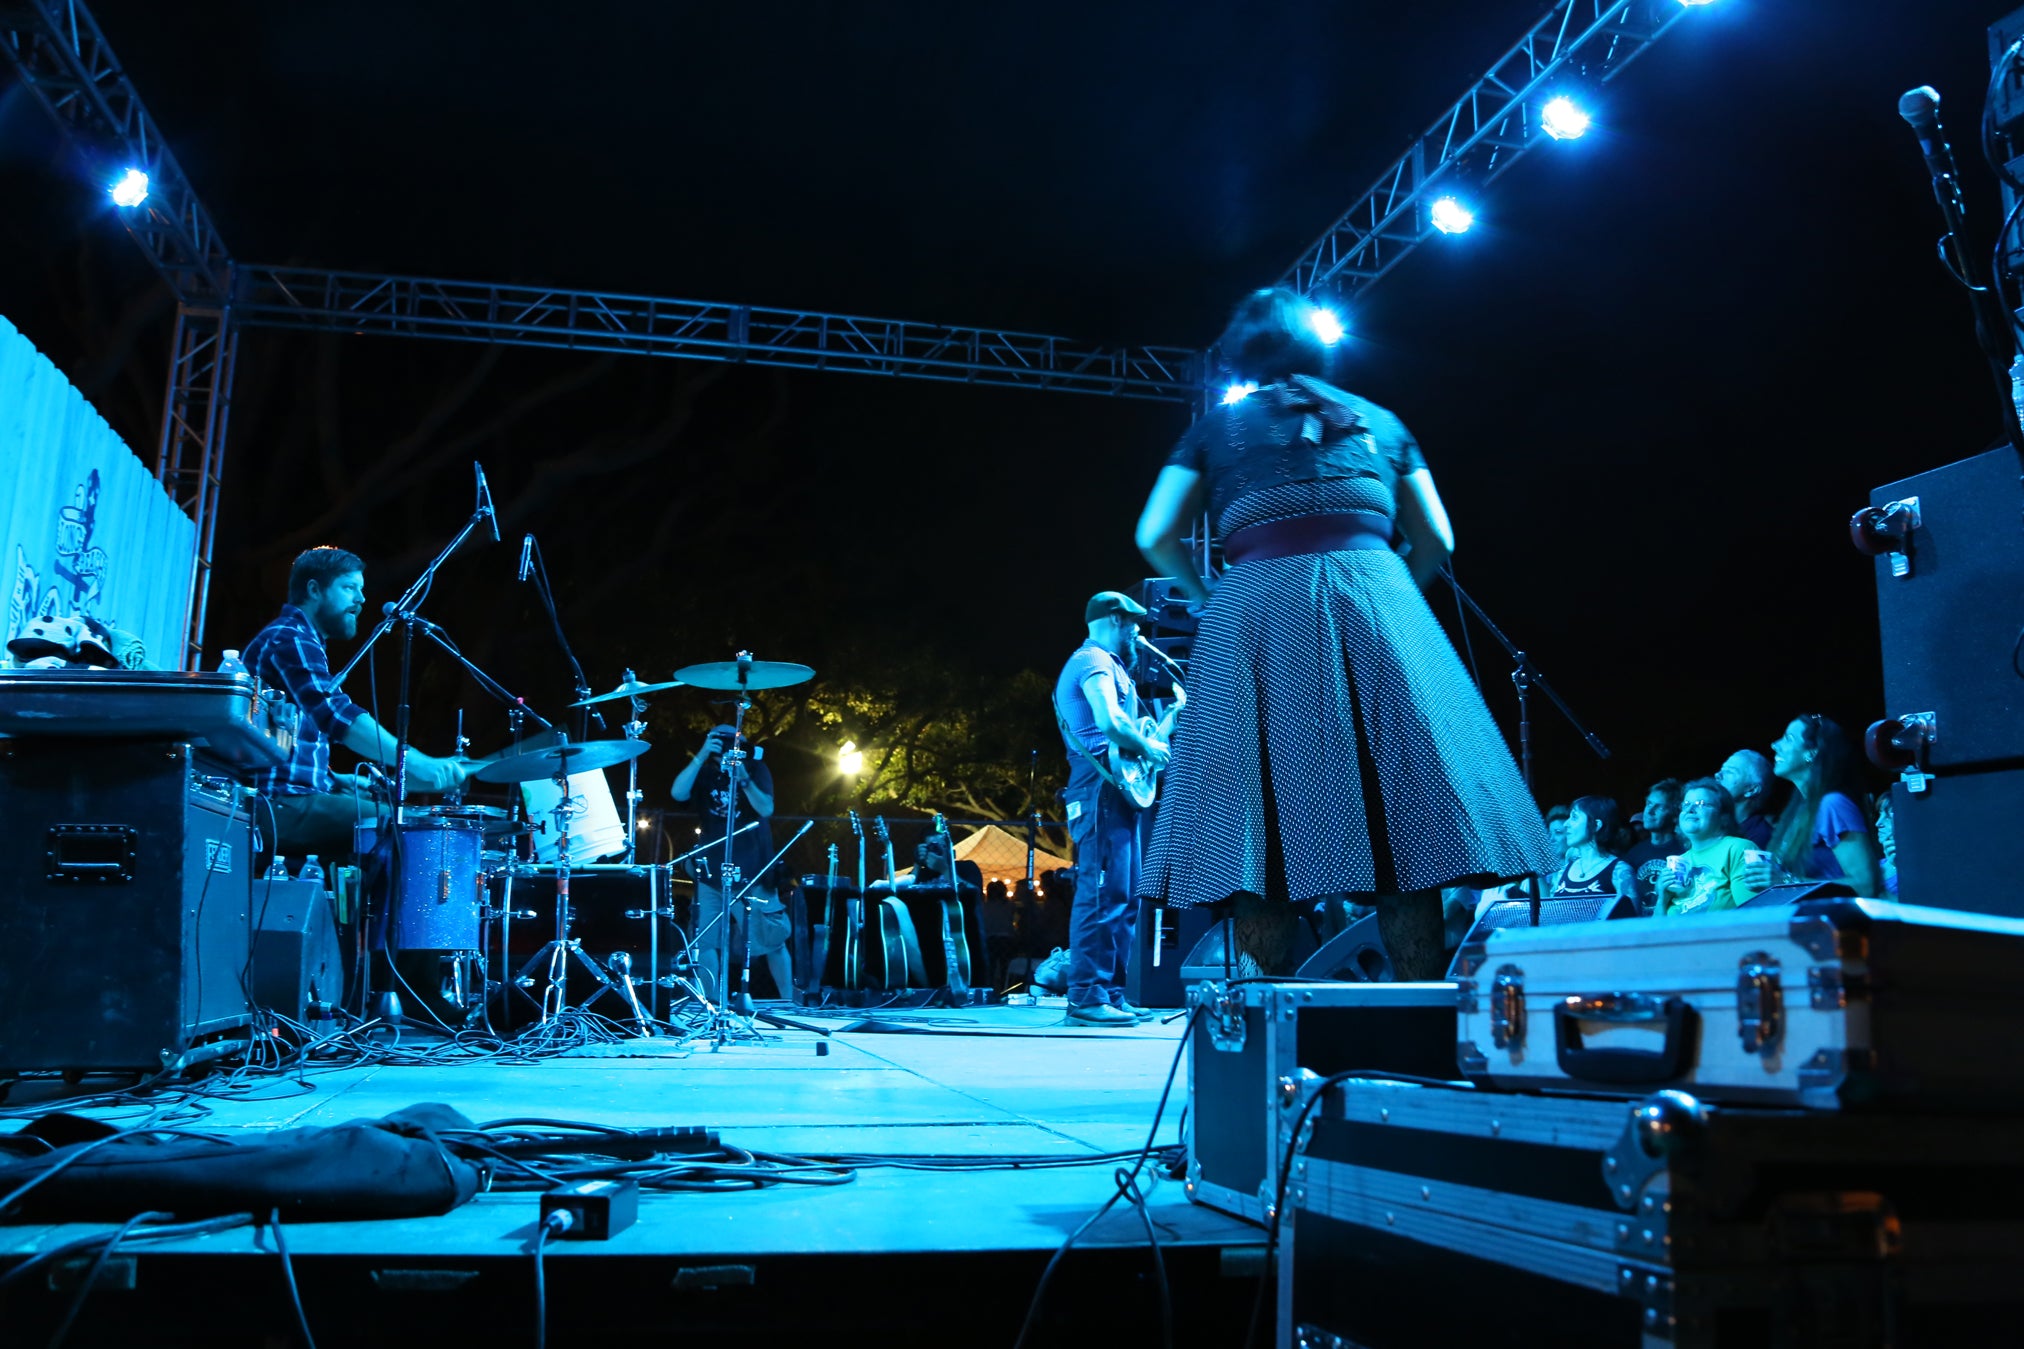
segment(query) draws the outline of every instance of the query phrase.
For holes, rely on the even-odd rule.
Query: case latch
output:
[[[1213,1049],[1223,1052],[1241,1052],[1245,1046],[1247,1035],[1244,1000],[1240,991],[1226,988],[1220,981],[1210,980],[1192,986],[1188,991],[1189,1004],[1199,1009]]]
[[[1497,969],[1489,995],[1489,1017],[1494,1047],[1507,1050],[1522,1046],[1527,1031],[1522,968],[1507,964]]]
[[[1745,1053],[1767,1055],[1782,1036],[1784,1015],[1780,966],[1770,954],[1759,951],[1746,954],[1741,963],[1736,987],[1738,1035]]]

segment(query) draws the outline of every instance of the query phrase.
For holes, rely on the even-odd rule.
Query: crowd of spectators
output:
[[[1670,777],[1650,786],[1639,814],[1624,822],[1615,800],[1590,795],[1546,811],[1548,827],[1560,852],[1560,865],[1540,882],[1546,897],[1619,896],[1658,918],[1688,916],[1737,907],[1774,885],[1840,880],[1861,896],[1890,897],[1897,893],[1889,794],[1871,797],[1864,791],[1857,748],[1841,726],[1819,714],[1794,718],[1766,754],[1746,747],[1729,756],[1714,774],[1685,781]]]
[[[1075,871],[1071,868],[1059,868],[1040,873],[1038,888],[1022,878],[1010,886],[1000,879],[986,884],[978,920],[985,937],[993,988],[1011,988],[1017,966],[1019,979],[1030,980],[1032,971],[1055,950],[1068,947],[1069,922],[1075,886]]]

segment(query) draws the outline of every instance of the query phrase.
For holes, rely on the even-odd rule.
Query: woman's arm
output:
[[[1397,486],[1397,523],[1411,547],[1407,562],[1415,583],[1424,589],[1447,562],[1454,550],[1453,530],[1430,471],[1422,467],[1401,478]]]
[[[1833,853],[1844,874],[1846,881],[1859,896],[1875,898],[1885,896],[1881,868],[1881,851],[1874,837],[1867,832],[1844,832],[1833,846]]]
[[[1136,545],[1157,574],[1173,577],[1177,588],[1194,601],[1207,601],[1211,587],[1196,573],[1193,556],[1183,541],[1188,526],[1200,508],[1201,474],[1195,470],[1170,465],[1162,469],[1148,497],[1135,533]]]

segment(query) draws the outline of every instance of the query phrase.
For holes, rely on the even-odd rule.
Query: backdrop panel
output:
[[[180,668],[197,527],[65,376],[4,318],[0,318],[0,566],[9,590],[3,642],[35,615],[90,616],[142,639],[150,666]]]

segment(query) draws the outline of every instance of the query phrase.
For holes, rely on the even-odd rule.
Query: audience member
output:
[[[1647,899],[1653,895],[1658,877],[1663,873],[1667,857],[1683,852],[1686,845],[1675,831],[1682,797],[1682,788],[1679,779],[1667,778],[1649,788],[1640,820],[1646,833],[1645,839],[1624,850],[1623,860],[1631,867],[1636,878],[1640,897]]]
[[[1734,833],[1750,842],[1754,849],[1763,850],[1769,848],[1773,825],[1770,815],[1770,788],[1774,780],[1771,763],[1763,754],[1751,749],[1742,749],[1733,754],[1723,763],[1716,776],[1735,802],[1736,822]]]
[[[1659,882],[1655,913],[1658,917],[1682,916],[1738,907],[1765,887],[1746,881],[1747,858],[1752,849],[1748,841],[1732,832],[1735,826],[1734,801],[1727,789],[1716,778],[1701,778],[1684,787],[1677,825],[1687,851],[1677,856]]]
[[[1620,823],[1619,808],[1614,800],[1600,796],[1586,796],[1576,799],[1569,808],[1565,823],[1563,863],[1546,882],[1546,895],[1557,898],[1612,894],[1635,899],[1637,892],[1634,870],[1612,850]]]
[[[1544,818],[1549,838],[1552,844],[1557,866],[1559,860],[1564,854],[1566,843],[1567,824],[1571,807],[1565,804],[1556,804],[1545,812]]]
[[[1881,854],[1880,869],[1885,893],[1894,899],[1900,896],[1897,870],[1894,821],[1894,801],[1889,788],[1876,795],[1873,804],[1876,835]]]
[[[1759,889],[1772,883],[1774,863],[1794,878],[1845,881],[1860,895],[1875,897],[1884,894],[1880,848],[1860,802],[1864,797],[1858,757],[1844,730],[1835,722],[1817,713],[1796,717],[1772,748],[1774,773],[1795,788],[1775,826],[1769,850],[1774,861],[1753,863],[1747,880]]]
[[[990,987],[1002,990],[1008,986],[1010,964],[1017,951],[1013,902],[1004,881],[995,879],[988,883],[979,906],[979,925],[985,941]]]

